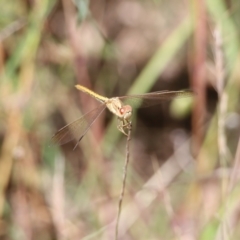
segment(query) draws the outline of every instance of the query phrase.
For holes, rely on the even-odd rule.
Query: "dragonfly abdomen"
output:
[[[109,99],[106,97],[100,95],[81,85],[75,85],[76,88],[81,91],[88,94],[93,97],[97,100],[103,103],[106,103]]]

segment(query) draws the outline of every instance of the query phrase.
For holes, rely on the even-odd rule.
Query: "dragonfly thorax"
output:
[[[132,107],[129,105],[124,105],[121,100],[117,97],[109,99],[106,103],[106,105],[111,112],[117,116],[122,119],[129,119],[131,116],[132,111]]]

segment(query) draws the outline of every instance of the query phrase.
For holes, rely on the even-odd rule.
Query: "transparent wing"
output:
[[[77,141],[80,141],[86,133],[91,126],[102,112],[105,110],[106,106],[107,105],[103,104],[98,107],[92,110],[84,115],[80,118],[58,130],[52,138],[53,142],[59,145],[62,145],[76,138],[80,139]]]
[[[194,92],[191,90],[182,90],[178,91],[160,91],[143,94],[135,95],[128,95],[119,97],[120,100],[124,102],[124,104],[128,104],[132,106],[133,107],[140,107],[140,108],[153,106],[156,105],[161,104],[163,101],[170,100],[177,98],[181,98],[194,96]]]

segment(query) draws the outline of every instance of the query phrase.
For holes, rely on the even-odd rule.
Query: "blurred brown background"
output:
[[[155,107],[134,109],[132,138],[130,145],[130,163],[119,231],[119,239],[179,239],[183,240],[202,239],[239,239],[240,194],[239,181],[240,156],[239,133],[240,127],[239,114],[240,14],[240,3],[236,0],[190,0],[158,0],[150,1],[130,0],[100,1],[78,0],[24,0],[12,1],[0,0],[0,19],[0,233],[0,239],[32,239],[36,240],[61,239],[113,239],[114,224],[122,181],[122,171],[125,155],[126,137],[117,130],[116,118],[107,111],[103,113],[76,149],[72,150],[76,141],[60,146],[53,145],[50,138],[57,130],[75,120],[99,104],[87,95],[78,91],[74,86],[79,83],[100,94],[109,97],[165,90],[193,89],[196,95],[192,98],[167,101]]]

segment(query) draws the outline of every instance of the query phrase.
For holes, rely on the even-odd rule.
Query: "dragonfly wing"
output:
[[[79,142],[85,134],[101,113],[105,110],[106,106],[105,104],[101,104],[100,106],[92,110],[84,115],[80,118],[58,130],[54,136],[52,138],[53,142],[59,145],[62,145],[74,139],[79,138]]]
[[[138,107],[142,108],[144,107],[148,107],[160,104],[164,101],[168,101],[173,99],[178,98],[190,97],[194,95],[194,92],[191,90],[182,90],[178,91],[160,91],[143,94],[135,95],[131,95],[123,96],[119,97],[120,100],[124,102],[124,104],[128,104],[132,106],[133,107]]]

